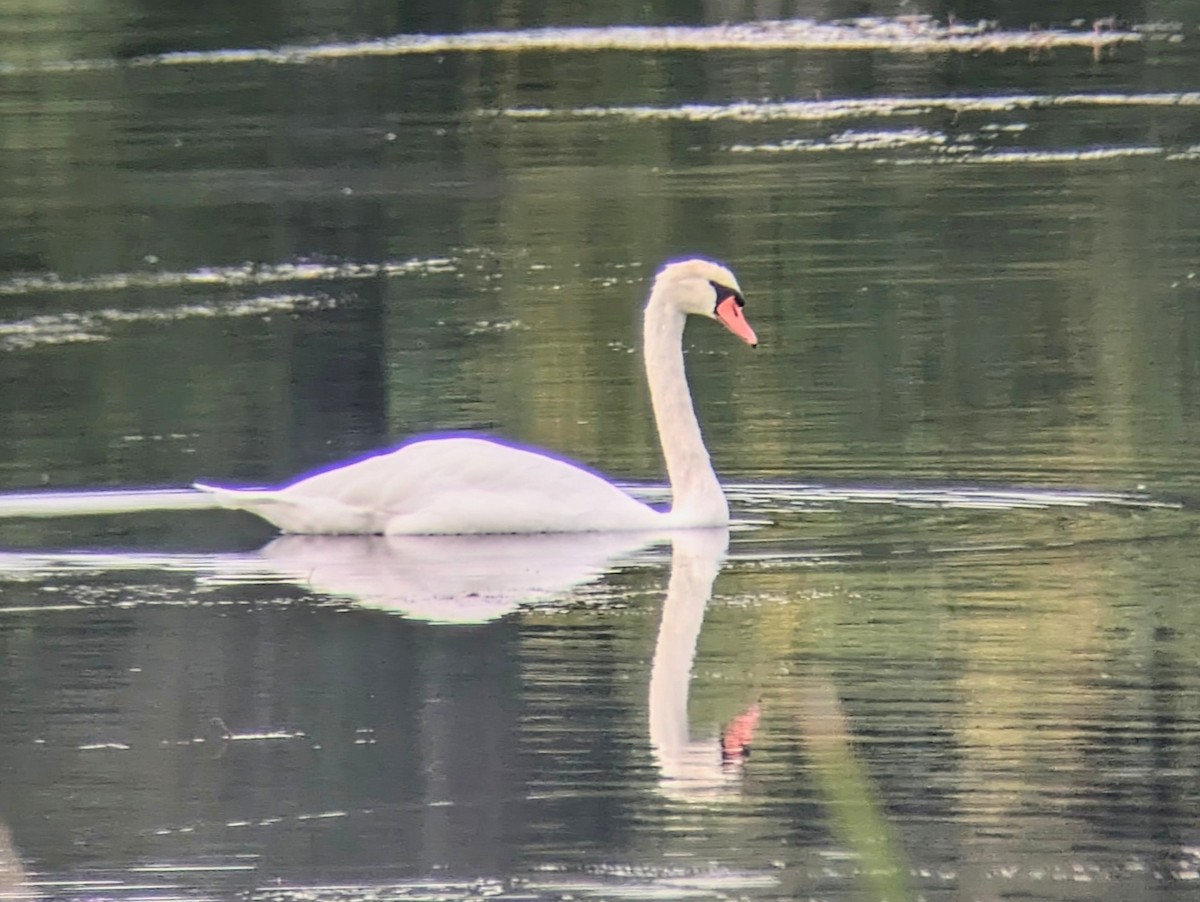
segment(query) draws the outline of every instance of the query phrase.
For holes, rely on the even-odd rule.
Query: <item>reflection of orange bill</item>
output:
[[[761,711],[760,703],[756,701],[742,713],[733,718],[723,731],[721,736],[722,758],[727,761],[748,757]]]

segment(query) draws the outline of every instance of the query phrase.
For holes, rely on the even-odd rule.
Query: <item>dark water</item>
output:
[[[124,2],[78,8],[28,4],[0,11],[0,866],[0,899],[503,899],[1194,899],[1200,876],[1200,619],[1197,613],[1200,398],[1199,18],[1189,3],[1117,4],[1096,24],[1094,5],[971,4],[929,8],[783,4],[770,15],[818,20],[756,26],[738,3],[405,8],[386,3],[226,6]],[[689,374],[706,437],[738,521],[732,532],[646,539],[280,539],[250,518],[199,509],[115,513],[143,500],[127,491],[209,480],[265,484],[429,430],[477,430],[556,449],[661,498],[662,475],[637,352],[637,310],[659,261],[693,252],[730,261],[763,344],[754,354],[700,323],[687,333]],[[52,517],[51,503],[110,513]],[[831,25],[867,11],[881,20]]]

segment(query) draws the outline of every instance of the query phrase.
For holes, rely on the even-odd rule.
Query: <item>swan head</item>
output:
[[[701,316],[719,321],[734,334],[753,347],[757,347],[757,337],[742,313],[745,301],[735,276],[728,268],[716,262],[700,258],[668,262],[656,275],[652,295],[659,295],[684,313]]]

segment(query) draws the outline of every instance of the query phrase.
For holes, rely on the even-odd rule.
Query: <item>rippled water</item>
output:
[[[760,485],[733,488],[735,508],[770,525],[741,524],[729,537],[701,532],[636,542],[627,537],[452,539],[282,538],[253,553],[11,552],[2,556],[8,714],[6,796],[38,816],[24,825],[26,841],[45,856],[62,830],[80,831],[74,852],[43,857],[30,883],[53,894],[87,893],[108,879],[116,893],[243,892],[270,898],[664,896],[858,896],[863,888],[925,896],[1018,892],[1053,898],[1083,884],[1088,898],[1188,892],[1195,873],[1196,677],[1184,660],[1197,624],[1175,601],[1194,577],[1195,516],[1147,498],[1018,492],[981,499],[956,493],[855,491]]]
[[[1193,899],[1200,876],[1200,623],[1195,612],[1200,368],[1195,12],[1182,2],[1032,23],[1007,7],[966,22],[858,8],[825,17],[749,22],[739,8],[688,17],[654,4],[635,14],[562,8],[422,12],[331,1],[243,16],[130,4],[0,14],[0,484],[0,898],[187,899]],[[701,421],[737,521],[728,533],[464,539],[282,537],[183,488],[195,479],[267,484],[428,431],[468,429],[551,448],[609,473],[651,502],[666,498],[637,352],[637,307],[660,260],[699,251],[731,262],[763,346],[752,353],[700,323],[687,332],[687,362]]]

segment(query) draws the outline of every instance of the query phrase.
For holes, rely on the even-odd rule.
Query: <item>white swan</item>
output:
[[[715,319],[752,347],[757,345],[756,335],[743,316],[744,299],[734,276],[726,267],[701,258],[669,263],[657,273],[644,313],[644,360],[654,413],[674,499],[670,511],[655,511],[588,470],[545,454],[481,438],[451,437],[425,439],[305,478],[278,490],[235,490],[196,483],[196,488],[212,494],[223,506],[252,512],[290,533],[329,534],[458,534],[617,531],[721,526],[728,523],[728,504],[712,467],[694,411],[684,371],[682,335],[688,313]]]

